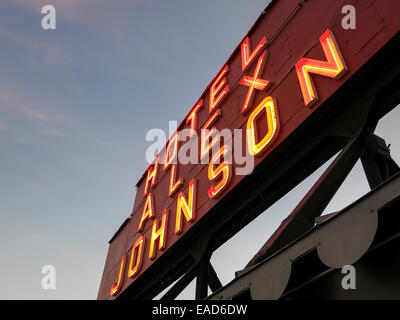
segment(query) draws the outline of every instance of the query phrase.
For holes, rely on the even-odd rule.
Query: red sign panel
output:
[[[272,2],[267,8],[267,13],[261,16],[191,109],[163,150],[144,174],[139,183],[132,214],[111,241],[98,296],[99,299],[114,299],[131,284],[187,233],[231,190],[246,176],[239,173],[245,159],[254,161],[254,166],[258,165],[316,110],[387,42],[400,30],[400,23],[395,9],[398,4],[396,0],[377,1],[367,0],[354,2],[356,17],[356,29],[346,29],[342,23],[343,16],[342,7],[353,1],[337,1],[333,2],[313,0],[303,1],[300,5],[298,0],[281,0]],[[197,162],[182,163],[180,159],[184,146],[195,153]]]

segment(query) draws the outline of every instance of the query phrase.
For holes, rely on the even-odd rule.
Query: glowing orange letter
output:
[[[200,159],[202,159],[208,154],[211,149],[215,144],[218,141],[219,137],[218,135],[215,135],[215,132],[214,127],[211,126],[221,117],[222,112],[221,110],[217,110],[207,121],[203,126],[202,129],[201,134],[200,155]],[[209,139],[212,137],[211,143],[209,143]]]
[[[128,271],[128,277],[131,278],[135,276],[139,271],[142,263],[143,253],[143,249],[144,239],[143,235],[137,239],[132,248],[131,255],[130,263]],[[135,260],[136,257],[136,261],[134,266],[133,267],[133,263]],[[135,252],[137,252],[136,254],[135,256]]]
[[[118,278],[117,283],[118,284],[113,283],[110,290],[110,294],[113,296],[120,290],[123,273],[124,271],[123,272],[124,267],[125,255],[123,255],[121,261]]]
[[[162,218],[161,226],[157,231],[157,225],[158,223],[156,219],[153,223],[152,233],[150,243],[149,255],[149,259],[153,260],[155,258],[156,254],[155,250],[154,249],[155,243],[157,239],[159,240],[159,244],[158,248],[161,250],[165,249],[166,235],[166,234],[167,212],[166,208],[163,213]]]
[[[222,178],[220,182],[215,186],[211,186],[208,191],[209,198],[214,198],[218,195],[227,187],[229,182],[231,178],[231,170],[229,162],[225,158],[226,154],[229,152],[228,145],[223,145],[217,154],[213,156],[209,164],[208,169],[208,177],[210,181],[215,179],[222,174]],[[214,166],[218,159],[222,158],[224,156],[224,161],[219,164],[214,171]]]
[[[147,175],[145,187],[144,191],[144,195],[145,197],[147,193],[149,188],[149,182],[151,181],[151,185],[150,186],[153,187],[155,183],[157,173],[158,163],[158,159],[157,159],[154,165],[148,168],[147,171]]]
[[[223,76],[229,71],[229,67],[230,66],[226,65],[219,74],[213,84],[211,85],[209,103],[209,112],[211,113],[214,109],[227,93],[229,90],[229,85],[226,85],[227,79],[227,78]]]
[[[163,169],[165,170],[169,167],[171,163],[176,163],[176,159],[178,151],[178,144],[179,136],[179,132],[177,131],[171,139],[170,139],[166,148],[165,159],[164,165]],[[171,153],[171,148],[172,150],[172,156]]]
[[[153,202],[152,195],[153,194],[149,193],[146,199],[139,225],[138,230],[140,233],[143,229],[143,223],[144,223],[146,219],[153,218],[154,216],[154,211],[153,206],[154,208]]]
[[[305,58],[301,58],[295,65],[305,105],[308,106],[312,106],[318,99],[318,97],[312,80],[310,77],[309,73],[312,73],[336,79],[341,77],[348,71],[333,34],[328,28],[319,39],[327,61],[323,61]]]
[[[195,131],[197,130],[197,114],[199,110],[203,105],[203,101],[201,98],[194,106],[189,114],[186,119],[186,124],[190,122],[190,128]]]
[[[252,112],[249,116],[247,123],[247,137],[249,152],[249,154],[253,155],[257,155],[267,147],[273,140],[277,135],[279,127],[279,124],[276,112],[276,103],[274,99],[269,96],[264,99]],[[257,139],[256,120],[262,115],[261,113],[264,109],[267,120],[268,131],[262,139]],[[260,140],[257,144],[256,140]]]
[[[260,57],[258,60],[254,73],[253,77],[251,77],[245,76],[241,79],[240,84],[245,85],[249,87],[244,103],[242,108],[241,113],[245,113],[248,110],[254,96],[254,89],[260,90],[264,90],[268,85],[270,82],[267,80],[262,79],[258,78],[262,71],[265,64],[265,60],[266,51],[264,51],[264,52]]]
[[[177,164],[173,164],[171,168],[170,182],[169,185],[169,196],[172,197],[179,188],[180,187],[183,185],[183,180],[184,179],[180,178],[176,181],[177,169]]]
[[[191,222],[195,219],[195,181],[194,179],[189,182],[188,201],[185,198],[184,194],[182,193],[178,194],[177,205],[176,217],[175,234],[179,235],[182,231],[182,221],[181,217],[183,212],[184,215],[186,219],[186,221]]]
[[[253,51],[251,55],[249,54],[250,48],[249,39],[247,36],[246,39],[242,42],[241,47],[241,55],[242,67],[242,71],[244,71],[251,62],[257,55],[265,45],[266,43],[266,39],[264,36],[259,43]]]
[[[176,177],[177,161],[175,161],[177,157],[178,151],[179,131],[177,131],[174,136],[170,140],[166,149],[164,168],[164,170],[167,170],[170,165],[172,164],[169,189],[169,196],[173,196],[174,192],[183,184],[183,179],[179,178],[178,181],[175,182]],[[173,146],[172,149],[172,157],[171,154],[171,146]]]

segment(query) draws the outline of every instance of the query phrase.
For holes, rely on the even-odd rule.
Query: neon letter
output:
[[[153,260],[155,258],[156,254],[154,248],[155,243],[158,238],[159,242],[159,249],[162,250],[165,248],[166,236],[166,230],[167,216],[167,209],[163,210],[161,226],[157,231],[157,218],[153,223],[152,234],[151,236],[149,254],[149,259]]]
[[[312,73],[336,79],[339,79],[348,71],[333,34],[328,28],[319,39],[327,61],[323,61],[305,58],[301,58],[295,65],[305,105],[311,107],[318,99],[318,97],[312,80],[310,77],[309,73]]]
[[[169,196],[172,196],[177,189],[183,184],[183,179],[179,178],[178,181],[175,182],[176,177],[177,161],[176,161],[178,153],[178,151],[179,131],[177,131],[174,136],[170,140],[166,149],[164,168],[164,170],[167,170],[170,165],[173,164],[172,165],[169,188]],[[171,154],[171,146],[173,146],[172,149],[172,157]]]
[[[110,290],[110,294],[113,296],[120,290],[122,277],[123,273],[125,257],[125,255],[123,255],[121,261],[118,278],[117,283],[118,284],[113,283]]]
[[[139,271],[142,263],[143,253],[143,249],[144,239],[143,235],[137,239],[132,248],[131,255],[130,263],[128,271],[128,277],[131,278],[135,276]],[[136,261],[134,266],[133,267],[133,263],[135,260],[136,257]],[[135,252],[137,252],[136,254],[135,256]]]
[[[227,187],[231,177],[232,170],[231,170],[229,162],[225,159],[226,155],[229,151],[228,146],[224,144],[216,155],[214,155],[209,164],[208,169],[208,177],[210,181],[215,179],[222,174],[222,178],[220,182],[215,186],[211,186],[208,191],[209,198],[214,198],[218,195]],[[219,164],[214,171],[214,166],[217,161],[224,156],[224,161]]]
[[[220,118],[222,114],[222,110],[217,110],[207,121],[203,126],[201,132],[200,153],[200,159],[203,159],[209,152],[218,140],[219,138],[218,134],[215,134],[215,128],[211,126]],[[212,139],[210,144],[209,142],[210,136]]]
[[[243,106],[241,112],[242,114],[249,110],[249,106],[251,103],[254,96],[254,89],[260,90],[264,90],[268,85],[270,82],[267,80],[261,79],[257,77],[262,73],[263,68],[265,64],[265,60],[266,51],[265,50],[258,60],[256,68],[253,77],[251,77],[245,76],[241,79],[240,84],[245,85],[249,87]]]
[[[229,90],[229,85],[226,85],[227,79],[227,78],[223,76],[229,71],[229,67],[230,66],[226,65],[219,74],[216,79],[212,85],[210,90],[209,107],[209,113],[211,113],[227,93]]]
[[[195,181],[194,179],[189,182],[188,201],[185,198],[184,194],[181,192],[178,196],[177,202],[176,221],[175,230],[175,234],[182,234],[182,220],[181,218],[183,211],[186,221],[191,222],[195,219]]]
[[[278,130],[279,126],[278,120],[276,112],[276,103],[274,99],[270,96],[264,99],[252,112],[249,116],[247,123],[247,129],[249,154],[253,155],[257,155],[267,147],[273,140],[277,135]],[[268,131],[262,139],[257,143],[256,140],[257,133],[256,126],[256,120],[261,114],[264,109],[267,120]]]
[[[167,147],[166,146],[165,160],[163,170],[165,170],[169,167],[171,163],[175,162],[176,157],[178,152],[178,148],[179,132],[177,131],[169,141]],[[171,153],[171,148],[172,150],[172,156]],[[171,147],[172,145],[172,149]]]
[[[158,159],[157,159],[154,165],[148,168],[147,171],[147,175],[145,187],[144,191],[144,195],[145,197],[147,193],[149,188],[149,182],[151,181],[151,185],[150,186],[153,187],[155,183],[157,173],[158,163]]]
[[[242,67],[242,71],[244,71],[247,67],[258,54],[265,45],[266,43],[266,39],[264,36],[259,43],[253,51],[251,55],[249,53],[250,50],[249,37],[245,37],[247,38],[242,42],[241,47],[241,55]]]
[[[199,110],[203,105],[203,99],[200,99],[195,105],[192,109],[188,116],[186,120],[186,124],[188,124],[190,121],[190,128],[194,131],[198,130],[197,129],[197,114]]]
[[[183,179],[181,178],[178,179],[178,181],[174,181],[176,180],[177,170],[177,164],[173,164],[171,168],[170,182],[169,185],[169,196],[172,197],[179,188],[180,187],[183,185]]]
[[[144,223],[146,219],[155,217],[154,216],[153,207],[154,207],[153,202],[152,195],[153,194],[149,193],[146,199],[139,225],[138,230],[138,232],[142,232],[143,228],[143,223]]]

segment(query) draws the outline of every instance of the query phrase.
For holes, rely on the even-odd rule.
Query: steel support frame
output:
[[[326,292],[344,292],[365,290],[366,286],[360,286],[357,277],[357,290],[341,290],[340,282],[343,277],[340,267],[325,264],[321,261],[320,252],[316,249],[328,241],[337,242],[332,237],[332,230],[336,228],[339,236],[347,239],[356,238],[363,238],[367,235],[363,232],[372,233],[367,236],[370,240],[364,240],[356,244],[349,243],[345,250],[353,256],[359,256],[360,250],[365,252],[357,261],[351,262],[356,266],[363,257],[396,239],[400,237],[400,227],[398,218],[400,174],[398,173],[384,182],[364,196],[333,216],[320,223],[311,231],[306,233],[273,255],[253,266],[241,274],[228,284],[208,297],[207,299],[214,300],[233,299],[248,289],[252,299],[280,299],[284,298],[319,299],[316,292],[310,296],[302,296],[301,292],[293,297],[292,293],[335,271],[339,273],[336,284],[331,284],[325,287]],[[320,264],[324,265],[324,269],[316,272],[312,272],[300,279],[295,279],[299,274],[296,270],[295,261],[302,260],[310,253],[315,254]],[[367,223],[359,223],[363,226],[353,230],[349,228],[341,234],[339,230],[346,229],[350,221],[360,221],[364,219],[374,222],[378,225],[377,229],[367,227]],[[371,265],[368,270],[359,277],[369,278],[373,283],[377,281],[371,277],[376,270]],[[342,254],[334,250],[330,259],[342,259]],[[391,255],[397,258],[396,249],[391,249]],[[298,280],[294,286],[290,287],[291,280]],[[377,286],[383,292],[386,287],[378,284]],[[396,295],[398,299],[398,287],[394,284]],[[326,250],[321,249],[322,254],[326,256]],[[375,215],[377,220],[367,217]],[[369,242],[368,248],[363,245]],[[387,207],[393,207],[388,212]],[[375,263],[381,265],[380,260]],[[314,267],[307,264],[307,268]],[[348,294],[351,299],[351,293]]]
[[[367,128],[363,128],[361,132],[356,134],[354,138],[349,141],[344,148],[307,193],[295,208],[260,250],[248,264],[244,270],[238,272],[238,274],[243,273],[246,269],[267,258],[298,238],[305,233],[314,227],[316,218],[320,216],[356,163],[361,158],[365,174],[372,190],[387,179],[400,171],[399,167],[391,157],[388,147],[383,139],[369,132]],[[383,156],[379,159],[377,155]],[[385,168],[384,172],[381,168]]]

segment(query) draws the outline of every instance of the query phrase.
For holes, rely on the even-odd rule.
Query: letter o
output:
[[[253,110],[249,116],[247,123],[247,139],[249,154],[252,155],[257,155],[266,150],[266,148],[277,136],[279,129],[279,124],[276,107],[276,102],[274,98],[270,96],[268,96]],[[256,125],[256,120],[261,114],[265,109],[265,115],[266,115],[268,130],[264,137],[257,142]]]

